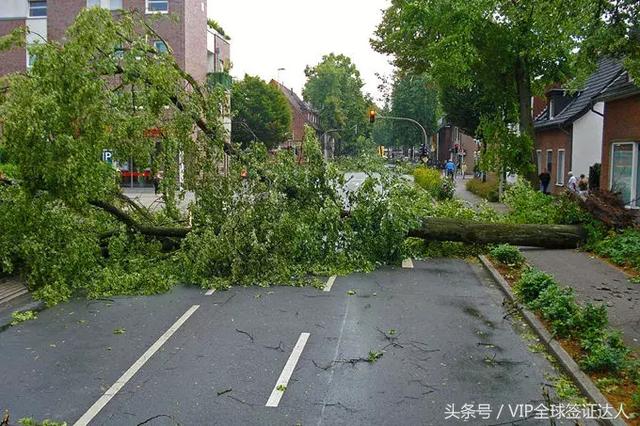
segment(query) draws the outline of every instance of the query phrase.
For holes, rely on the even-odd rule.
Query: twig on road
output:
[[[159,418],[166,418],[171,419],[174,423],[176,425],[180,426],[180,423],[173,417],[169,415],[164,414],[160,414],[149,418],[144,421],[137,424],[137,426],[141,426]]]
[[[235,329],[236,331],[237,332],[246,335],[250,340],[252,344],[254,341],[254,337],[249,333],[245,331],[239,329]]]
[[[232,389],[231,388],[221,391],[217,392],[217,396],[221,396],[226,394],[232,392]]]
[[[278,346],[265,346],[267,345],[263,346],[268,349],[277,350],[281,352],[285,352],[284,342],[280,341]]]

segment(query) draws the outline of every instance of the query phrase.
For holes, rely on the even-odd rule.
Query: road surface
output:
[[[231,425],[401,425],[496,424],[516,420],[519,425],[546,423],[539,420],[513,418],[505,411],[497,419],[496,412],[502,404],[543,404],[542,390],[555,370],[541,354],[533,353],[501,303],[504,299],[482,268],[460,260],[433,260],[426,262],[406,262],[407,269],[386,267],[375,272],[328,279],[326,289],[280,287],[268,288],[238,288],[210,294],[194,287],[176,287],[172,293],[153,297],[118,298],[92,301],[78,300],[41,312],[37,320],[20,324],[0,334],[0,410],[8,409],[13,422],[22,417],[61,420],[80,425]],[[459,410],[463,404],[491,404],[493,411],[490,419],[445,419],[447,411]]]

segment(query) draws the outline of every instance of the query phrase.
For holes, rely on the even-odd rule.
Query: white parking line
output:
[[[411,269],[415,268],[411,258],[409,258],[402,261],[402,268]]]
[[[277,407],[286,389],[288,383],[304,348],[310,335],[309,333],[301,333],[301,334],[274,388],[265,406],[268,407]]]
[[[74,426],[86,426],[108,403],[145,364],[162,346],[189,318],[200,306],[195,304],[188,310],[150,347],[111,387],[99,398],[79,420],[74,423]]]
[[[328,292],[330,292],[332,287],[334,284],[337,277],[337,276],[333,275],[335,276],[331,276],[327,281],[324,287],[323,291]]]
[[[216,290],[215,289],[212,289],[208,290],[205,294],[206,296],[210,296],[214,294]]]

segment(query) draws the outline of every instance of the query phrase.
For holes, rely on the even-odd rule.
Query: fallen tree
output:
[[[80,293],[91,297],[160,293],[180,282],[221,289],[234,285],[308,285],[315,275],[331,275],[374,270],[378,265],[396,263],[407,257],[468,254],[464,243],[482,244],[499,242],[553,248],[577,247],[584,238],[580,228],[515,226],[494,224],[498,218],[454,200],[436,200],[426,191],[405,181],[398,172],[381,167],[352,192],[347,189],[344,171],[326,162],[314,129],[307,129],[300,158],[285,149],[272,154],[259,142],[244,148],[227,143],[221,114],[228,102],[220,88],[203,85],[184,73],[171,56],[157,51],[147,41],[159,37],[135,15],[125,14],[116,20],[105,9],[93,8],[82,11],[66,35],[64,45],[54,40],[32,46],[39,60],[24,74],[7,77],[8,88],[0,98],[0,115],[4,119],[0,143],[15,164],[15,175],[0,183],[0,272],[23,274],[36,297],[53,304]],[[111,150],[115,161],[133,159],[141,166],[148,165],[152,175],[161,172],[162,209],[149,211],[121,193],[119,172],[100,158],[105,149]],[[188,213],[178,207],[183,190],[198,194]],[[218,170],[224,152],[231,157],[225,175]],[[185,181],[177,185],[181,170]]]
[[[575,249],[586,241],[586,233],[584,227],[577,225],[548,225],[481,223],[454,219],[438,218],[427,218],[420,229],[411,230],[408,236],[432,241],[449,241],[479,244],[509,244],[519,246],[527,246],[551,249]]]

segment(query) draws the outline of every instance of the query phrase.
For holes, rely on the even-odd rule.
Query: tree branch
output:
[[[126,225],[130,230],[144,235],[156,237],[167,237],[182,238],[186,237],[191,230],[191,228],[178,228],[164,227],[148,226],[140,224],[129,215],[117,207],[111,204],[101,200],[92,200],[88,203],[93,206],[101,209],[108,213],[118,220]]]

